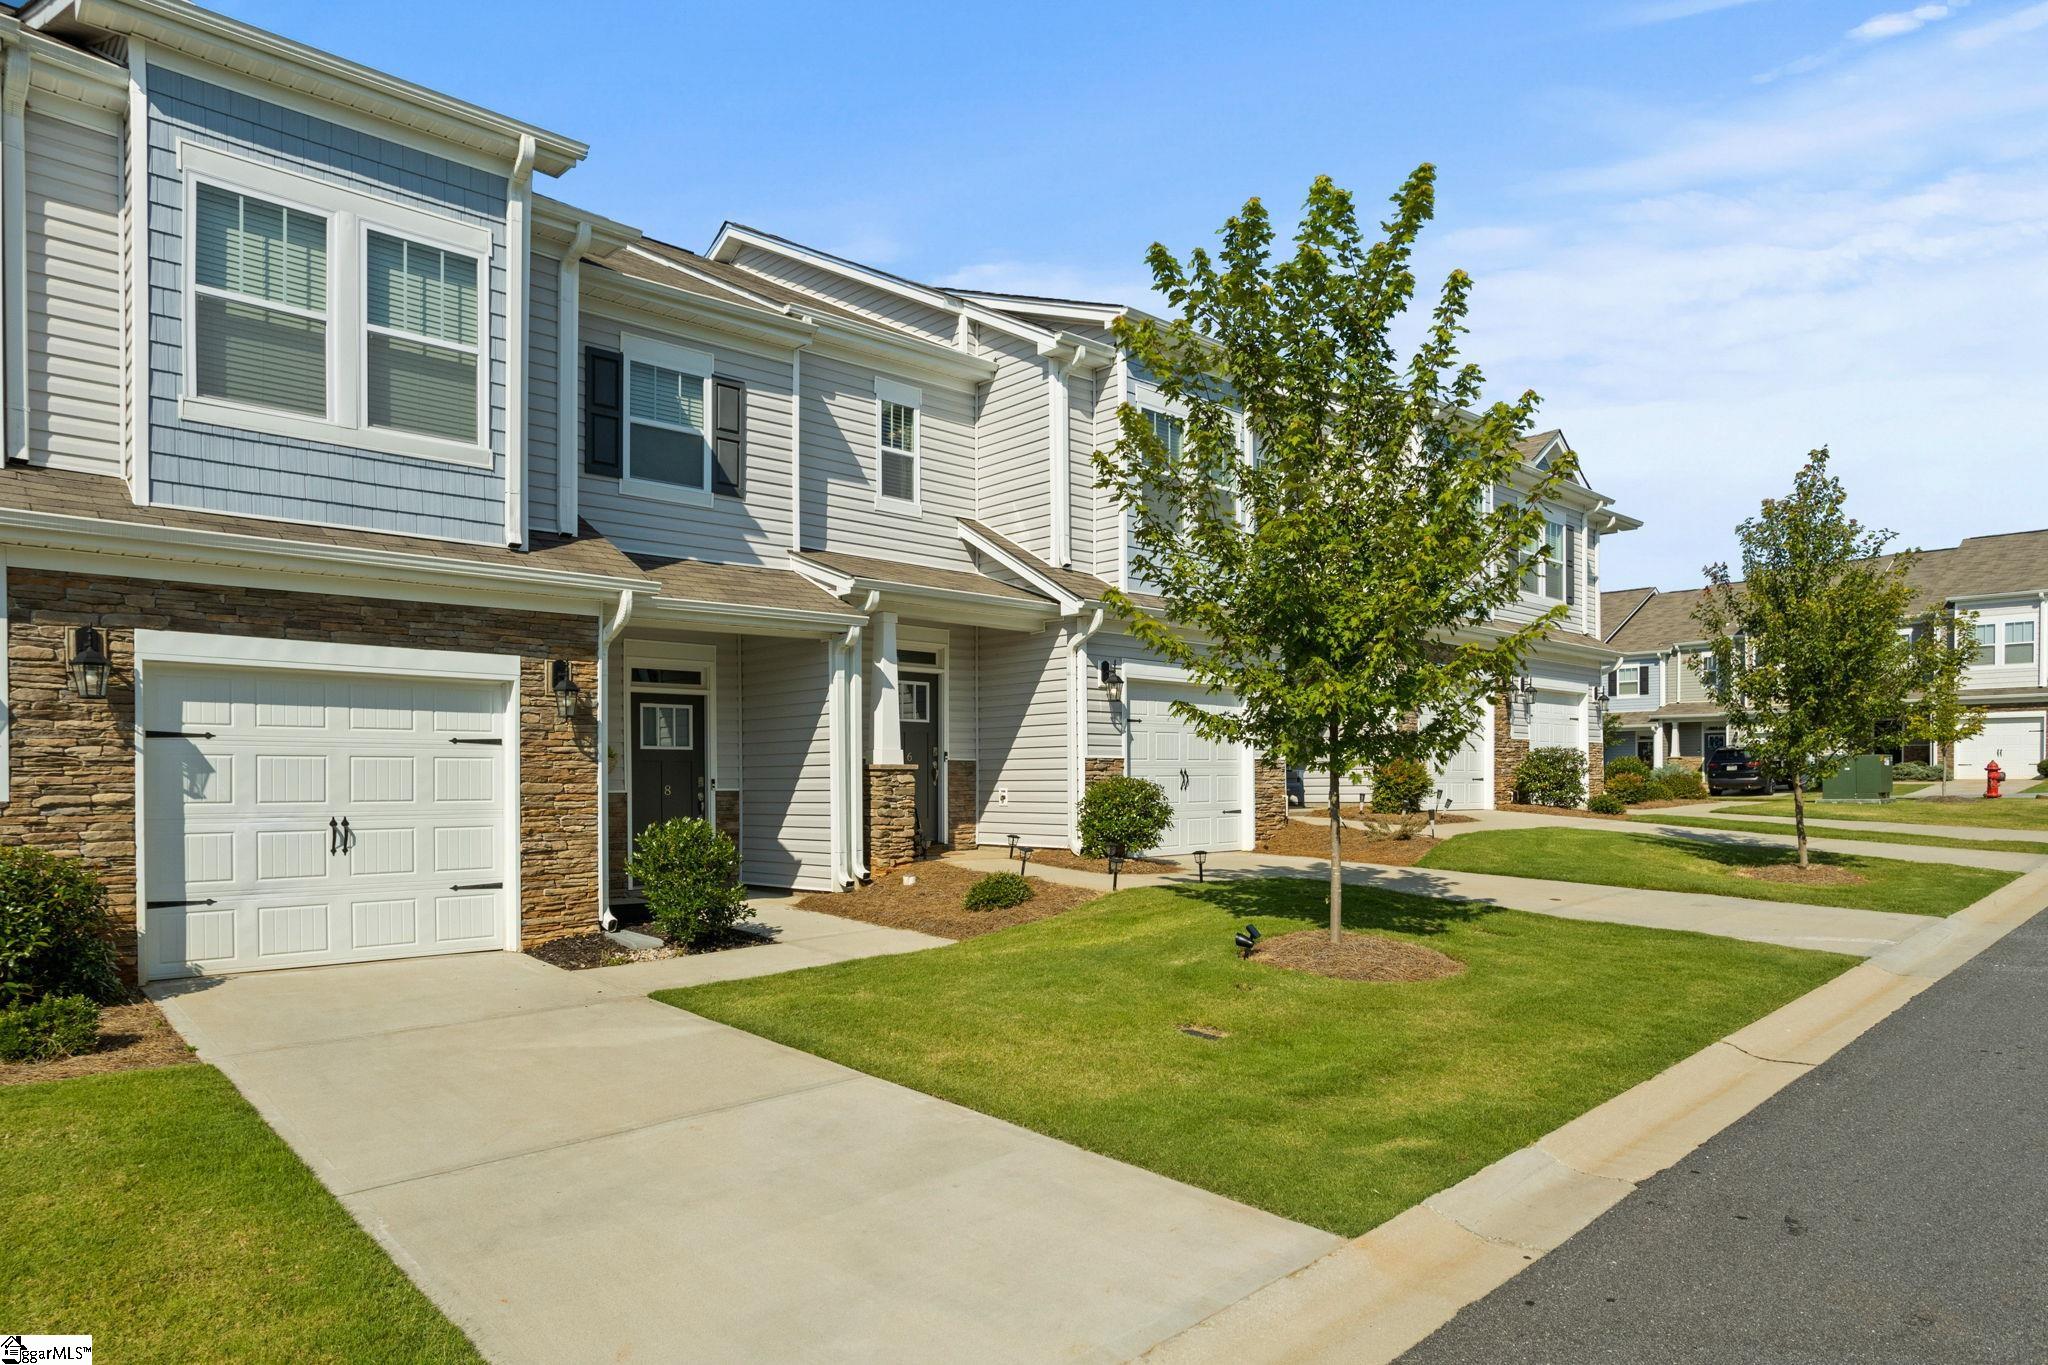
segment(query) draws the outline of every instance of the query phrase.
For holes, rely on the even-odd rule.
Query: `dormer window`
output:
[[[875,381],[878,412],[878,506],[900,505],[914,511],[919,504],[921,488],[921,390],[880,378]]]

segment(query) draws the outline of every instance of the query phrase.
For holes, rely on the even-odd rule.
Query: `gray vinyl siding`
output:
[[[822,641],[749,637],[742,642],[742,669],[746,684],[742,701],[742,732],[746,746],[746,782],[742,803],[742,876],[752,886],[832,890],[828,646]]]
[[[1045,365],[1030,342],[992,328],[981,330],[980,353],[998,364],[997,374],[984,389],[976,425],[977,519],[1039,557],[1049,558],[1051,534],[1048,461],[1049,447]]]
[[[746,245],[733,257],[733,264],[776,281],[796,291],[825,300],[882,323],[889,324],[925,339],[949,346],[955,342],[957,325],[954,314],[772,251]]]
[[[1011,832],[1033,847],[1066,846],[1069,821],[1066,696],[1067,647],[1065,629],[1027,633],[983,629],[978,631],[980,744],[978,763],[978,842],[1003,844]],[[998,801],[998,792],[1007,792],[1007,801]]]
[[[528,358],[529,362],[526,428],[528,450],[527,475],[528,524],[536,530],[574,531],[557,525],[558,455],[557,426],[558,422],[559,260],[535,251],[531,257],[529,280]]]
[[[1711,701],[1699,671],[1693,664],[1693,660],[1707,658],[1704,650],[1687,650],[1679,653],[1672,661],[1673,686],[1671,700],[1678,703]]]
[[[152,65],[149,70],[150,436],[152,496],[159,501],[226,512],[482,542],[504,539],[505,446],[506,178]],[[184,190],[175,151],[180,138],[213,146],[263,163],[487,230],[493,238],[488,290],[489,443],[497,458],[488,470],[182,420],[177,409],[183,380]]]
[[[944,729],[941,747],[949,759],[975,759],[978,710],[976,631],[970,627],[950,627],[930,621],[907,619],[898,621],[899,651],[931,649],[923,633],[916,638],[903,638],[908,631],[943,635],[941,717]],[[880,629],[872,620],[862,636],[863,697],[862,752],[864,762],[874,761],[874,703],[880,685],[876,663]],[[899,676],[906,672],[933,672],[929,666],[899,662]]]
[[[877,507],[879,420],[874,371],[816,349],[805,352],[803,417],[804,547],[951,568],[973,567],[957,529],[958,518],[975,516],[975,467],[972,392],[929,378],[890,377],[921,390],[918,510]]]
[[[123,321],[120,140],[110,117],[80,108],[74,120],[33,106],[26,115],[25,152],[28,455],[32,464],[119,476],[123,471]]]
[[[1623,661],[1615,671],[1624,672],[1645,666],[1649,669],[1649,685],[1640,696],[1621,696],[1616,689],[1610,689],[1609,709],[1617,713],[1647,712],[1659,706],[1662,693],[1664,668],[1661,660],[1654,656],[1631,656]],[[1607,686],[1603,679],[1602,686]]]
[[[581,472],[578,497],[581,516],[627,552],[752,564],[782,564],[788,546],[790,457],[789,356],[766,354],[706,335],[619,314],[585,311],[580,322],[582,345],[619,349],[627,332],[712,354],[717,375],[741,380],[747,385],[745,493],[742,499],[717,496],[704,506],[628,494],[619,479]],[[581,413],[582,366],[579,359],[574,379]],[[807,393],[813,359],[804,361]],[[577,422],[580,459],[583,422]]]

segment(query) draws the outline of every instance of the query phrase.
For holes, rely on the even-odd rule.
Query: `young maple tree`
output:
[[[1472,281],[1460,270],[1447,277],[1414,352],[1403,358],[1392,334],[1416,292],[1410,252],[1433,211],[1434,167],[1424,164],[1405,181],[1377,241],[1361,233],[1351,195],[1323,177],[1311,186],[1289,258],[1274,259],[1275,228],[1257,198],[1224,224],[1215,256],[1196,248],[1184,262],[1158,244],[1147,255],[1156,286],[1178,314],[1170,322],[1130,315],[1115,325],[1118,340],[1176,413],[1169,419],[1124,405],[1116,447],[1094,455],[1099,481],[1129,514],[1133,577],[1161,600],[1141,602],[1118,590],[1108,599],[1134,635],[1209,689],[1235,695],[1242,707],[1222,713],[1175,701],[1176,712],[1207,739],[1244,744],[1293,766],[1327,769],[1331,844],[1330,935],[1342,937],[1340,775],[1398,759],[1447,761],[1481,722],[1482,710],[1564,608],[1509,626],[1495,620],[1513,602],[1545,528],[1541,503],[1575,473],[1569,453],[1540,468],[1525,460],[1517,442],[1530,431],[1535,395],[1481,407],[1482,373],[1458,357]]]
[[[1965,655],[1943,631],[1908,632],[1915,593],[1909,579],[1918,552],[1884,553],[1893,534],[1864,528],[1846,513],[1842,482],[1828,473],[1828,451],[1811,451],[1788,496],[1764,500],[1759,513],[1737,527],[1743,574],[1737,582],[1725,563],[1707,566],[1708,584],[1695,613],[1711,644],[1705,687],[1766,773],[1791,784],[1799,867],[1809,867],[1805,798],[1885,725],[1912,714],[1911,698],[1956,682]]]

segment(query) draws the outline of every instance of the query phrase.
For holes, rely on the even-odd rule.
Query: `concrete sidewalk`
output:
[[[1706,933],[1753,941],[1868,957],[1909,939],[1935,922],[1932,917],[1698,894],[1654,891],[1499,875],[1347,863],[1344,884],[1430,897],[1453,897],[1558,917]],[[1328,880],[1328,860],[1253,853],[1214,853],[1208,862],[1210,880],[1282,877]],[[1102,874],[1051,867],[1032,867],[1030,875],[1107,891],[1110,878]],[[950,855],[948,859],[978,871],[1014,870],[1015,862],[994,850]],[[1194,873],[1122,877],[1124,887],[1194,882]]]
[[[1808,813],[1809,832],[1818,824],[1876,832],[1934,835],[1951,838],[1985,840],[2005,840],[2041,844],[2048,853],[2048,830],[2040,830],[1928,823],[1924,822],[1829,819]],[[1729,803],[1725,800],[1679,808],[1670,808],[1669,813],[1708,816],[1715,818],[1754,820],[1793,829],[1796,822],[1794,817],[1725,810]]]
[[[153,988],[175,1027],[225,1073],[446,1314],[494,1361],[827,1360],[1122,1361],[1329,1251],[1340,1239],[647,999],[648,988],[922,947],[942,940],[777,908],[785,942],[697,957],[570,973],[506,952],[240,975]]]

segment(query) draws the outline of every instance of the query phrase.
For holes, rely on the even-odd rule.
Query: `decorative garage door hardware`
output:
[[[356,837],[350,828],[348,818],[343,816],[338,822],[330,816],[330,857],[338,852],[346,855],[351,851],[356,841]]]
[[[196,906],[212,906],[218,903],[215,899],[181,899],[149,900],[145,901],[145,908],[151,909],[174,908]]]
[[[145,730],[145,738],[173,738],[212,739],[216,737],[214,732],[186,732],[175,730]]]
[[[457,892],[485,890],[496,890],[503,889],[504,885],[502,881],[494,882],[452,885],[449,890]]]
[[[500,746],[504,742],[499,738],[457,737],[450,740],[450,744],[461,745],[477,745]]]

